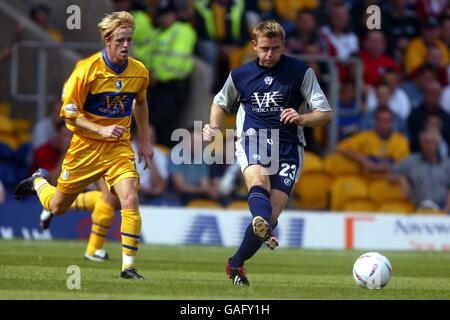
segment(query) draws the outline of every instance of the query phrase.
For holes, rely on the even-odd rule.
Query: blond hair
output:
[[[285,32],[282,26],[277,22],[273,20],[269,20],[267,21],[263,21],[258,24],[253,30],[253,34],[252,34],[254,42],[255,41],[257,41],[260,36],[266,37],[270,38],[279,37],[282,41],[284,44],[286,36]]]
[[[134,29],[134,20],[133,16],[129,13],[125,11],[118,12],[114,12],[111,14],[105,16],[98,25],[99,31],[103,39],[107,39],[118,29],[122,27],[126,28],[130,27]]]

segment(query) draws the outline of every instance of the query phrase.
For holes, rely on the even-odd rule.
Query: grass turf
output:
[[[234,299],[428,299],[450,299],[450,252],[383,252],[391,261],[393,268],[393,276],[388,286],[381,290],[369,290],[356,287],[352,275],[352,265],[362,251],[278,249],[272,252],[263,247],[246,265],[249,279],[252,285],[248,287],[235,287],[225,275],[225,260],[234,253],[235,248],[229,248],[202,246],[159,246],[141,245],[137,260],[139,272],[147,278],[140,282],[119,279],[121,259],[120,247],[118,243],[108,243],[106,247],[112,260],[100,263],[88,261],[83,258],[86,243],[79,241],[43,241],[37,242],[0,240],[0,299],[197,299]],[[81,290],[69,290],[66,285],[69,274],[65,272],[70,265],[78,265],[81,270]]]

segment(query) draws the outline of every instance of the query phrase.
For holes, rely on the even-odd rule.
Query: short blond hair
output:
[[[125,11],[121,11],[117,12],[114,12],[111,14],[105,16],[98,25],[99,31],[103,39],[109,38],[116,30],[122,27],[126,28],[130,27],[134,29],[134,20],[133,16],[129,13]]]
[[[282,40],[283,44],[285,41],[286,35],[284,30],[282,26],[277,22],[273,20],[266,20],[268,21],[263,21],[258,24],[253,30],[252,36],[254,41],[257,41],[260,36],[271,38],[278,37]]]

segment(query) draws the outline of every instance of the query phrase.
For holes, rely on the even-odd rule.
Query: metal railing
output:
[[[11,96],[18,101],[25,102],[34,102],[37,106],[37,120],[44,118],[47,114],[47,103],[54,101],[55,97],[48,94],[48,89],[47,85],[48,79],[48,60],[49,50],[58,50],[70,63],[74,64],[83,57],[71,50],[98,50],[102,48],[101,44],[97,43],[62,43],[51,41],[22,41],[14,44],[12,50],[10,75],[11,85]],[[19,73],[21,63],[19,57],[19,51],[22,49],[37,49],[36,62],[37,71],[36,72],[36,92],[32,94],[19,93]]]
[[[361,59],[354,57],[347,60],[342,60],[332,56],[316,55],[298,55],[297,57],[306,63],[307,61],[326,63],[329,71],[329,81],[328,85],[327,98],[333,110],[334,118],[328,130],[327,147],[327,153],[335,151],[335,148],[338,142],[339,136],[339,112],[338,108],[340,87],[339,72],[337,67],[337,63],[348,64],[355,64],[355,96],[358,107],[361,106],[363,99],[363,67]]]

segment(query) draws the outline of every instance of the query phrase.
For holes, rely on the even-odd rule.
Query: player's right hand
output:
[[[99,131],[99,134],[104,138],[120,139],[123,135],[128,129],[125,127],[118,125],[113,125],[109,126],[101,127]]]
[[[214,128],[209,125],[211,124],[206,124],[203,129],[203,140],[206,141],[211,141],[211,138],[215,135],[220,131],[218,128]]]

